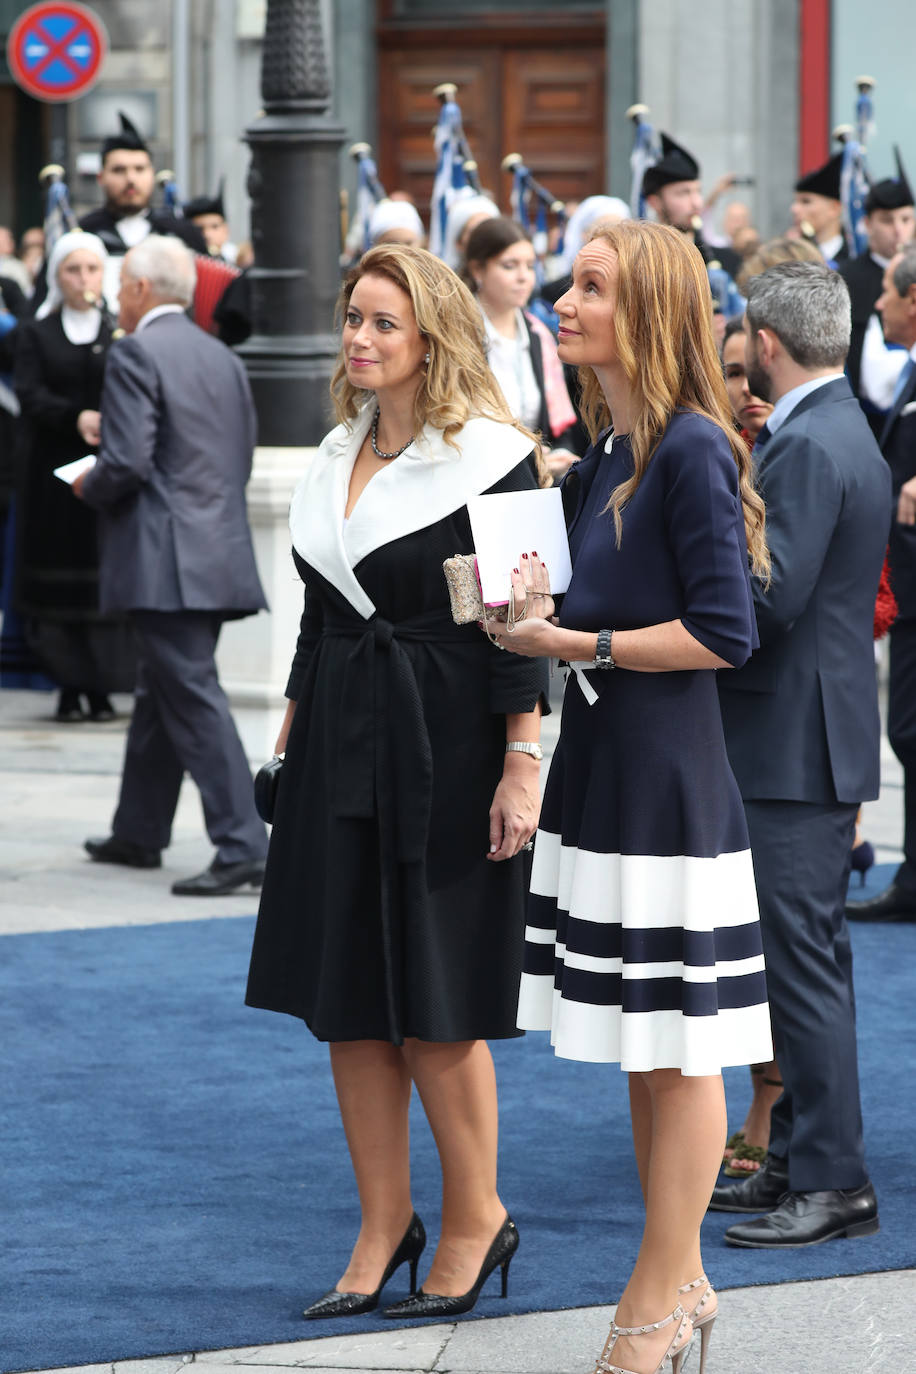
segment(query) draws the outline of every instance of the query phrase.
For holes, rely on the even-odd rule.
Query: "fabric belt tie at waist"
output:
[[[433,768],[431,747],[413,664],[401,641],[432,643],[462,643],[481,654],[489,648],[482,638],[479,647],[467,628],[454,625],[447,613],[436,610],[394,624],[378,615],[369,621],[325,622],[324,636],[356,641],[346,661],[340,689],[340,729],[333,811],[339,817],[366,819],[386,813],[393,818],[396,859],[407,864],[425,859],[431,809]]]

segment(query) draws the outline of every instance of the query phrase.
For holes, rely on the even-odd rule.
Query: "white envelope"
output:
[[[480,495],[469,499],[468,506],[484,603],[494,605],[506,604],[509,597],[512,569],[519,566],[520,555],[535,551],[548,568],[551,593],[560,593],[568,588],[572,569],[560,488]]]
[[[87,455],[82,458],[73,461],[53,470],[54,475],[66,483],[71,485],[82,473],[91,469],[95,464],[97,460],[95,455]]]

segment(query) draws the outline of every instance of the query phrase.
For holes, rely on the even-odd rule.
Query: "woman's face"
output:
[[[599,238],[586,243],[578,254],[573,265],[572,286],[554,305],[560,319],[558,338],[559,356],[564,363],[579,366],[586,365],[598,370],[617,364],[615,329],[617,295],[618,257],[607,241]]]
[[[58,270],[57,280],[66,305],[77,310],[86,310],[101,300],[103,271],[101,260],[93,253],[84,249],[78,249],[67,255]],[[94,299],[87,302],[86,292],[91,293]]]
[[[525,306],[535,286],[535,253],[533,245],[526,240],[521,240],[480,265],[474,264],[474,274],[480,301],[487,313],[498,313]]]
[[[409,295],[388,278],[368,273],[356,283],[345,316],[342,341],[348,379],[352,385],[381,393],[387,391],[392,394],[405,389],[416,389],[422,377],[422,365],[427,346],[418,329]]]
[[[773,406],[750,392],[747,380],[745,358],[745,346],[746,336],[743,330],[730,335],[724,345],[723,358],[726,386],[734,415],[740,427],[747,431],[753,441],[772,412]]]

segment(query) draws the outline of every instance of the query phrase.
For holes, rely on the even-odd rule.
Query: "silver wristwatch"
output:
[[[506,753],[513,752],[528,754],[539,762],[543,759],[543,751],[540,744],[534,742],[520,741],[511,741],[506,743]]]

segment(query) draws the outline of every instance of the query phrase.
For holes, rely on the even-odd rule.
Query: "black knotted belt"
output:
[[[425,859],[432,804],[433,758],[415,670],[403,642],[463,644],[468,652],[469,668],[490,649],[482,634],[478,642],[469,626],[457,627],[446,612],[434,610],[394,623],[377,615],[368,621],[326,618],[323,633],[326,637],[353,640],[340,685],[339,744],[332,806],[335,816],[362,819],[378,818],[381,912],[384,939],[386,999],[392,1042],[402,1043],[400,922],[395,915],[401,888],[397,863],[412,864]]]
[[[430,742],[414,668],[402,642],[462,644],[476,656],[485,654],[488,647],[482,637],[479,647],[469,627],[455,626],[447,612],[436,609],[394,624],[378,615],[367,621],[325,620],[324,635],[356,641],[346,661],[340,692],[339,745],[333,807],[335,816],[365,818],[387,811],[395,817],[395,852],[401,862],[417,862],[425,857],[431,807],[433,766]]]

